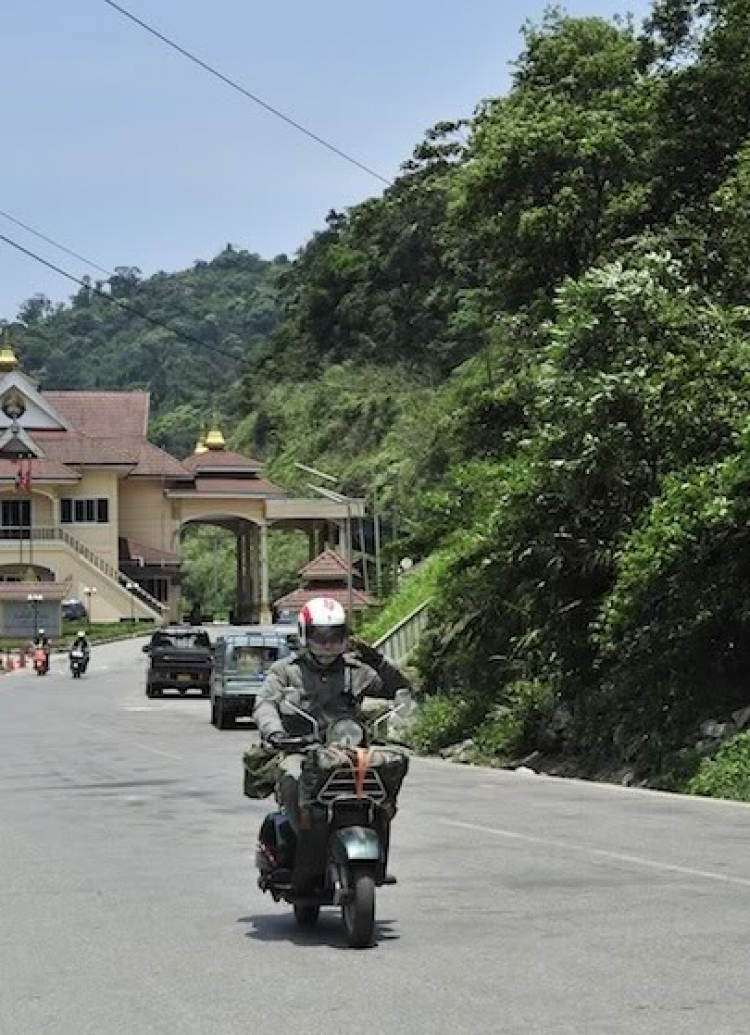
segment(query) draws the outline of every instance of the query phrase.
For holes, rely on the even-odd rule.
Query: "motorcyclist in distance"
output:
[[[31,651],[32,655],[36,650],[44,650],[45,658],[44,672],[48,671],[50,666],[50,641],[44,629],[40,628],[37,632],[32,642]]]
[[[71,649],[73,651],[82,651],[84,656],[84,666],[83,670],[85,671],[88,666],[90,658],[90,644],[88,639],[84,630],[79,630],[76,634]]]
[[[49,638],[46,634],[45,629],[39,628],[33,641],[33,648],[39,648],[48,649],[50,644]]]

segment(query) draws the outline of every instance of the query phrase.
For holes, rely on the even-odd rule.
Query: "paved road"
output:
[[[75,684],[61,665],[44,680],[23,674],[0,677],[0,1034],[8,1035],[245,1035],[265,1031],[328,1035],[361,1030],[370,1035],[449,1035],[503,1033],[515,1035],[745,1035],[750,1029],[750,808],[533,777],[417,762],[404,793],[392,861],[401,883],[381,893],[379,946],[366,952],[346,949],[333,913],[316,934],[298,934],[285,910],[257,892],[252,866],[254,835],[265,806],[241,798],[240,756],[248,734],[212,730],[205,700],[148,700],[142,695],[144,658],[130,642],[96,649],[89,677]]]

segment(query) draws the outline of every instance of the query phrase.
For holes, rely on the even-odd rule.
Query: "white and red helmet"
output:
[[[321,661],[333,661],[346,651],[348,631],[346,613],[342,605],[332,598],[318,597],[311,600],[303,607],[298,616],[298,627],[300,644]]]

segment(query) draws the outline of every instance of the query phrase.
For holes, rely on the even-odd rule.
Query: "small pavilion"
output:
[[[349,606],[349,577],[351,571],[352,585],[351,609],[355,618],[376,603],[375,599],[361,588],[361,579],[356,567],[352,566],[334,549],[327,548],[298,571],[303,585],[273,602],[276,615],[294,619],[308,601],[316,597],[324,596],[337,600],[348,612]]]

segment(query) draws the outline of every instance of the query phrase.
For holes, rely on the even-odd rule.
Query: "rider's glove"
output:
[[[268,735],[266,739],[268,746],[274,749],[279,749],[281,745],[287,738],[285,732],[275,731]]]

